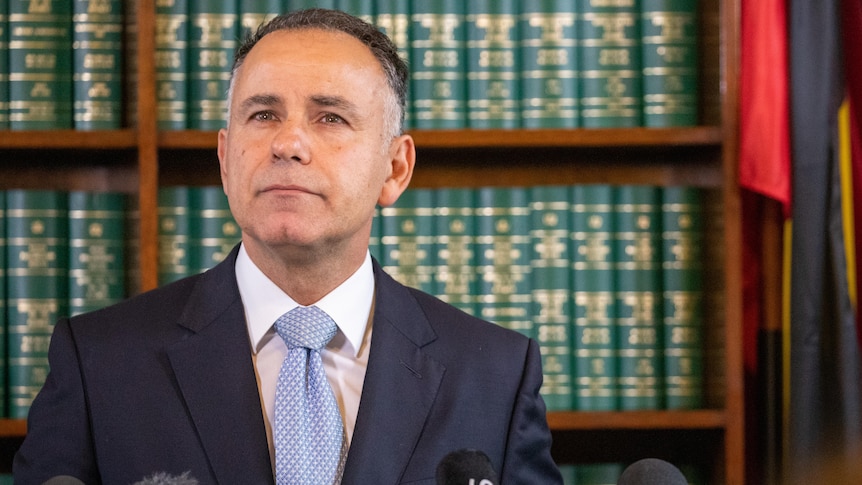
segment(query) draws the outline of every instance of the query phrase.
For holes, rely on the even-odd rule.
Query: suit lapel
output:
[[[212,270],[200,276],[180,319],[180,324],[196,332],[168,350],[168,356],[189,412],[218,481],[222,483],[269,483],[273,481],[266,436],[242,304],[236,285],[234,267],[236,247],[229,258]]]
[[[355,430],[346,465],[343,481],[345,485],[371,483],[397,483],[404,472],[420,435],[437,392],[445,369],[440,363],[430,358],[422,351],[422,347],[436,338],[424,314],[408,291],[385,274],[375,262],[376,294],[370,355]]]

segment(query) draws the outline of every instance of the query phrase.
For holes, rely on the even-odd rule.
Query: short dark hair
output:
[[[398,117],[393,128],[394,134],[400,133],[405,114],[409,72],[407,64],[399,54],[398,49],[392,40],[375,26],[361,19],[341,11],[317,8],[311,8],[282,14],[263,24],[247,36],[235,53],[231,74],[231,84],[236,73],[250,51],[263,37],[273,32],[310,29],[343,32],[355,38],[368,47],[383,69],[388,84],[398,104],[396,111]]]

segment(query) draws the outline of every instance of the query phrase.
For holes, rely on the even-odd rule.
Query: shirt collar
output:
[[[280,316],[298,305],[295,301],[272,282],[251,260],[242,244],[235,265],[237,283],[244,306],[251,346],[254,353],[274,335],[273,324]],[[354,356],[359,353],[371,310],[375,284],[370,253],[366,253],[365,259],[359,268],[344,282],[322,298],[315,304],[331,317],[351,346]]]

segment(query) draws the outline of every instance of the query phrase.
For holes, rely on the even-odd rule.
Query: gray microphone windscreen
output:
[[[617,482],[617,485],[688,485],[687,479],[677,467],[663,460],[652,458],[648,458],[637,461],[626,468]]]

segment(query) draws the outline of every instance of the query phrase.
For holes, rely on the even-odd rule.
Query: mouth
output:
[[[264,193],[280,194],[284,195],[305,194],[310,194],[314,195],[316,193],[311,190],[305,187],[297,185],[284,185],[276,184],[265,187],[262,191]]]

